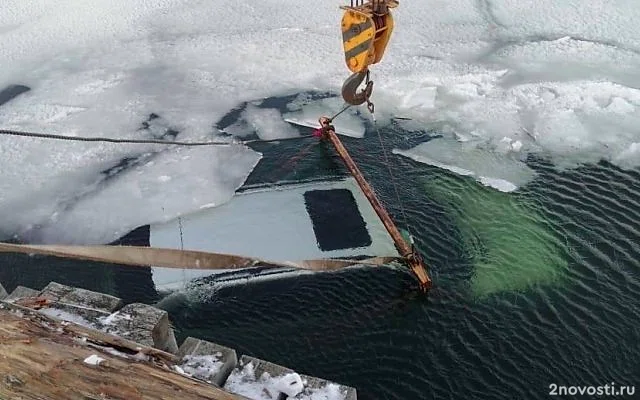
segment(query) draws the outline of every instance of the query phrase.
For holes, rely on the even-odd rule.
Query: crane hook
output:
[[[361,72],[353,73],[350,77],[346,79],[342,87],[342,96],[346,103],[357,106],[362,104],[365,102],[372,105],[369,100],[373,87],[373,81],[369,80],[369,69]],[[359,92],[357,90],[359,86],[365,79],[366,77],[366,85],[364,89]]]

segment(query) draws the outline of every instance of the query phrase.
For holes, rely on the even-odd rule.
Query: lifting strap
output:
[[[357,265],[367,265],[380,266],[388,264],[398,259],[397,257],[375,257],[362,260],[326,259],[307,260],[292,262],[276,262],[229,254],[177,249],[133,246],[91,245],[86,246],[72,245],[37,245],[0,243],[0,252],[13,253],[36,254],[132,266],[145,267],[159,267],[181,269],[210,270],[221,269],[239,269],[256,267],[295,268],[316,271],[330,271]]]

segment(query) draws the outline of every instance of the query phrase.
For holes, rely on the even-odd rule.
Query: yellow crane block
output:
[[[366,71],[368,67],[381,61],[390,38],[394,27],[394,20],[388,9],[398,7],[398,2],[394,0],[371,0],[359,6],[340,6],[345,11],[341,21],[344,52],[347,66],[351,72],[356,73]]]

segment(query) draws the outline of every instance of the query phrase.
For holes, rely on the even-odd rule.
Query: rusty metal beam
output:
[[[423,260],[415,253],[410,245],[405,240],[384,207],[376,196],[373,190],[362,174],[342,143],[335,132],[331,129],[325,129],[325,136],[332,144],[350,172],[355,179],[386,228],[394,242],[397,250],[407,263],[420,283],[421,289],[425,292],[431,288],[432,283]],[[321,123],[325,128],[329,126],[329,121],[321,118]]]

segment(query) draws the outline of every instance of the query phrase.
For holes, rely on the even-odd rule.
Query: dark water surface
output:
[[[162,302],[176,328],[179,342],[187,336],[196,336],[236,348],[239,353],[249,354],[310,374],[356,387],[360,399],[540,399],[549,397],[550,385],[640,385],[640,173],[621,170],[605,162],[562,172],[540,158],[527,161],[538,174],[533,182],[509,195],[479,185],[474,181],[389,153],[392,169],[402,202],[398,202],[377,136],[370,126],[364,139],[344,138],[344,142],[402,229],[409,227],[430,268],[435,287],[427,298],[415,295],[415,282],[409,273],[381,268],[312,275],[208,290],[206,281],[200,287],[200,296],[175,297]],[[248,182],[342,175],[346,170],[328,145],[316,144],[315,138],[254,146],[266,156]],[[59,272],[53,280],[102,290],[150,303],[158,299],[152,289],[133,283],[146,281],[144,273],[100,267],[90,276]],[[36,267],[32,257],[4,256],[1,280],[10,291],[15,284],[45,285],[57,266]],[[429,138],[425,133],[407,132],[392,126],[381,131],[388,153],[393,147],[407,149]],[[284,164],[302,151],[303,156]]]

